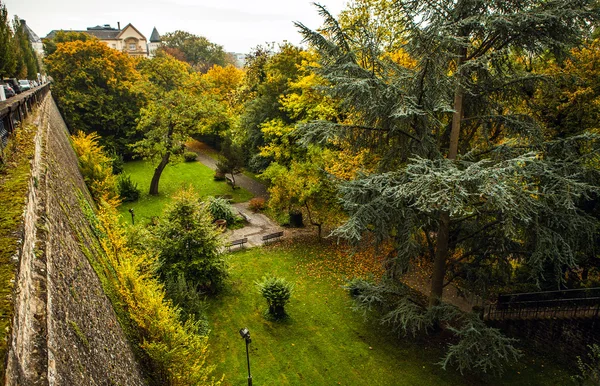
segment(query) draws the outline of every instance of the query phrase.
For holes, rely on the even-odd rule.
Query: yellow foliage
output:
[[[183,325],[180,320],[180,310],[166,299],[163,287],[153,275],[152,267],[155,263],[156,258],[133,250],[128,247],[123,229],[118,221],[118,214],[114,206],[104,202],[98,214],[100,230],[104,236],[99,239],[106,259],[104,264],[112,274],[108,275],[131,319],[136,324],[141,336],[141,347],[153,361],[153,367],[157,369],[159,379],[155,379],[163,384],[177,386],[206,385],[220,385],[221,381],[211,376],[215,366],[206,365],[208,350],[207,337],[196,334],[197,327],[196,322],[189,320]]]
[[[95,133],[86,134],[81,131],[71,137],[73,146],[79,160],[79,167],[81,172],[93,198],[98,202],[101,200],[108,201],[113,201],[118,199],[118,195],[116,185],[116,179],[112,172],[112,159],[106,156],[104,152],[103,147],[98,144],[99,136]]]

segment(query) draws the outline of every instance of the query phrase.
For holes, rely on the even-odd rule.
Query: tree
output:
[[[70,31],[58,31],[52,39],[45,38],[41,41],[43,41],[44,52],[45,56],[49,56],[55,52],[58,44],[63,43],[77,41],[81,41],[98,40],[97,38],[89,34],[84,32]]]
[[[37,79],[37,74],[39,70],[36,53],[33,49],[31,42],[23,24],[21,23],[19,18],[16,15],[13,23],[14,37],[17,62],[15,75],[20,79],[29,79],[33,80]]]
[[[521,53],[529,55],[560,54],[562,48],[575,44],[589,32],[589,26],[598,15],[594,1],[488,1],[472,0],[425,2],[410,0],[395,3],[401,13],[406,51],[414,61],[414,66],[401,66],[389,57],[375,38],[364,40],[357,54],[343,28],[323,7],[318,7],[325,20],[324,35],[297,24],[306,40],[320,52],[322,67],[317,71],[332,84],[331,95],[341,101],[341,110],[352,118],[347,122],[314,121],[301,126],[304,142],[325,142],[333,140],[353,143],[356,149],[367,148],[381,157],[377,172],[341,185],[342,199],[351,219],[335,233],[359,241],[366,232],[371,232],[380,240],[390,240],[396,246],[389,276],[404,272],[412,260],[423,255],[434,261],[430,305],[440,302],[443,287],[456,278],[487,270],[509,270],[512,262],[531,265],[534,278],[539,279],[545,265],[554,267],[557,283],[561,280],[562,267],[575,265],[574,252],[590,247],[582,239],[591,240],[598,222],[576,207],[575,202],[597,190],[578,171],[583,161],[576,149],[583,144],[597,148],[598,142],[590,138],[578,137],[556,142],[544,142],[539,123],[516,102],[537,78],[513,65],[513,58]]]
[[[134,66],[135,60],[128,55],[113,49],[95,39],[84,41],[77,40],[58,44],[55,52],[45,59],[48,72],[54,81],[53,94],[69,127],[72,132],[82,131],[86,133],[97,132],[101,137],[101,142],[106,149],[122,155],[128,155],[132,152],[127,146],[137,140],[134,130],[141,103],[141,95],[132,87],[140,80],[140,76]]]
[[[137,129],[143,134],[143,138],[134,144],[134,151],[145,159],[160,160],[156,168],[150,185],[149,194],[158,196],[160,178],[163,171],[173,156],[178,159],[183,150],[183,145],[188,139],[190,135],[205,130],[207,123],[214,117],[223,113],[223,106],[206,94],[198,76],[193,74],[190,66],[165,54],[160,54],[151,60],[146,60],[140,64],[140,70],[144,78],[139,87],[147,98],[147,104],[141,109]]]
[[[178,51],[182,54],[186,62],[192,66],[197,71],[205,73],[214,65],[225,66],[227,65],[226,55],[222,46],[210,42],[206,37],[194,35],[188,32],[177,30],[177,31],[164,34],[162,38],[163,47],[167,53],[174,54],[175,58],[179,56],[174,50]]]
[[[221,287],[227,275],[225,263],[218,250],[222,247],[218,232],[212,222],[212,218],[206,205],[200,203],[198,196],[191,188],[177,193],[173,201],[165,210],[163,217],[156,228],[152,230],[154,247],[158,253],[160,265],[159,274],[164,282],[177,282],[182,276],[189,285],[198,286],[201,290],[215,292]]]
[[[266,169],[262,176],[271,182],[269,189],[270,196],[269,205],[277,211],[289,211],[305,209],[311,224],[317,227],[319,239],[322,235],[322,228],[324,224],[336,225],[341,221],[342,214],[333,180],[325,173],[323,162],[322,151],[316,147],[312,147],[303,161],[295,160],[287,167],[274,162]]]
[[[238,174],[242,172],[244,165],[244,160],[242,148],[234,144],[228,138],[223,142],[219,160],[216,165],[218,170],[224,174],[231,174],[231,183],[232,189],[236,189],[235,174]]]
[[[15,73],[16,67],[15,44],[13,34],[8,21],[8,13],[5,4],[0,2],[0,77],[4,78],[5,77],[11,76]]]
[[[246,131],[246,146],[251,156],[256,156],[260,148],[266,145],[263,130],[264,125],[268,125],[272,122],[286,126],[292,125],[295,121],[288,112],[282,109],[282,99],[291,92],[290,83],[296,81],[299,74],[299,66],[302,62],[301,49],[290,44],[284,44],[279,47],[279,51],[273,55],[262,47],[257,47],[256,51],[246,64],[247,74],[244,92],[246,101],[243,114],[240,118],[240,124]],[[256,172],[263,171],[270,158],[260,157],[267,160],[257,167],[252,167]],[[250,162],[250,166],[258,162]]]

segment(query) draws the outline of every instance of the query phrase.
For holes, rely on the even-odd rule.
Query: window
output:
[[[136,49],[136,44],[134,43],[129,43],[129,50],[131,51],[135,51]]]

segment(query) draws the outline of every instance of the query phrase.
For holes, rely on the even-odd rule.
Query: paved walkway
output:
[[[262,236],[280,231],[284,231],[284,237],[286,237],[286,233],[283,228],[266,216],[260,213],[256,213],[248,209],[248,203],[237,203],[232,206],[239,212],[244,214],[249,220],[248,224],[244,228],[233,230],[227,230],[224,234],[228,241],[238,240],[239,239],[248,238],[248,242],[243,247],[253,247],[263,245]],[[236,246],[231,250],[240,248]]]
[[[239,186],[249,191],[256,197],[261,197],[268,201],[269,195],[266,186],[259,182],[240,173],[235,175],[236,186]],[[213,170],[217,170],[216,161],[211,155],[215,151],[199,141],[193,141],[192,146],[188,146],[188,149],[198,154],[198,161]]]

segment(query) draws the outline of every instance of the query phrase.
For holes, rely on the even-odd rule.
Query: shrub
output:
[[[198,286],[202,290],[214,293],[221,289],[224,281],[227,276],[227,269],[219,251],[222,246],[222,242],[217,231],[212,223],[212,218],[206,206],[201,204],[196,193],[192,189],[180,191],[176,194],[173,201],[166,209],[157,226],[150,230],[153,235],[153,246],[158,254],[160,263],[159,273],[164,281],[177,280],[182,274],[188,285]]]
[[[88,219],[96,231],[102,252],[99,263],[95,268],[105,287],[106,292],[115,296],[112,301],[127,312],[129,320],[126,325],[132,324],[132,331],[137,334],[137,344],[151,360],[152,377],[158,384],[173,385],[219,385],[220,381],[212,376],[215,366],[207,364],[208,348],[208,338],[197,331],[203,331],[203,323],[190,316],[185,322],[181,322],[181,309],[166,299],[163,285],[155,278],[153,269],[156,259],[142,251],[132,250],[127,244],[124,230],[119,222],[119,216],[114,206],[102,202],[98,218],[86,201]]]
[[[584,361],[579,355],[577,358],[577,366],[580,372],[579,374],[572,377],[573,380],[579,385],[600,385],[600,346],[596,344],[588,345],[589,352],[588,353],[588,360]]]
[[[100,137],[95,133],[85,134],[81,131],[71,137],[73,146],[79,161],[79,168],[81,172],[93,198],[98,202],[103,199],[108,201],[116,199],[118,195],[116,182],[116,178],[113,174],[113,160],[105,154],[103,147],[98,142]]]
[[[125,202],[132,202],[138,200],[140,195],[140,191],[136,183],[132,181],[129,175],[121,174],[118,178],[117,184],[117,188],[119,193],[120,198]]]
[[[276,318],[282,318],[286,316],[284,307],[289,301],[293,291],[294,285],[283,278],[271,277],[263,277],[262,281],[256,281],[255,284],[258,288],[260,294],[266,299],[269,309],[269,314]]]
[[[214,220],[222,219],[226,220],[228,224],[232,224],[236,222],[236,217],[232,207],[226,199],[222,198],[212,197],[208,197],[208,209]]]
[[[257,212],[261,211],[265,209],[266,205],[265,199],[261,197],[257,197],[252,199],[251,199],[249,203],[249,207],[252,211]]]
[[[189,151],[185,151],[183,155],[185,162],[191,162],[196,161],[197,157],[197,154],[194,152]]]
[[[219,170],[218,169],[215,173],[214,178],[215,181],[223,181],[227,178],[226,177],[225,173]]]
[[[125,163],[122,156],[118,154],[114,153],[112,155],[112,167],[113,173],[114,175],[118,175],[122,173],[123,172]]]

